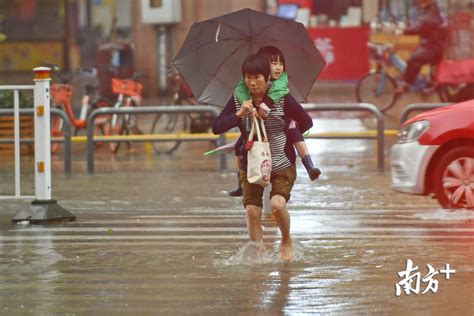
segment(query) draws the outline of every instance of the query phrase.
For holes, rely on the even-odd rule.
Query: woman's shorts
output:
[[[283,196],[288,203],[291,195],[291,191],[293,186],[296,179],[296,164],[294,164],[281,171],[271,174],[271,180],[272,188],[270,194],[270,200],[273,196],[278,195]],[[240,181],[243,191],[243,203],[244,207],[247,205],[253,205],[263,207],[262,199],[263,193],[264,188],[257,184],[252,184],[248,182],[247,177],[247,172],[243,170],[240,170]]]

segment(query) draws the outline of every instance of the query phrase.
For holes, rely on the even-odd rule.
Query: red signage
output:
[[[318,27],[316,28],[308,28],[308,32],[313,40],[316,46],[326,60],[327,64],[317,79],[328,80],[357,80],[369,71],[369,51],[367,45],[369,38],[369,27],[345,27],[341,28],[325,27]]]

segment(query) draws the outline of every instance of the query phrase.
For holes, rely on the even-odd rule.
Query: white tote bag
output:
[[[265,188],[269,184],[271,172],[271,157],[270,146],[263,121],[254,117],[253,121],[247,144],[246,144],[248,152],[247,177],[249,183],[258,184]],[[260,122],[264,136],[264,140],[262,138],[259,126],[259,120]],[[257,142],[252,140],[256,129],[257,133]]]

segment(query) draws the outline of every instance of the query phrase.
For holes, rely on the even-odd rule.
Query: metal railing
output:
[[[425,111],[445,106],[452,104],[453,103],[415,103],[407,106],[402,112],[400,118],[399,124],[400,126],[408,119],[408,115],[412,112],[419,111]]]
[[[7,91],[13,91],[13,109],[9,110],[9,116],[13,115],[13,119],[14,137],[11,142],[14,143],[14,178],[15,196],[0,196],[0,199],[7,198],[14,198],[16,199],[29,198],[29,197],[21,195],[20,172],[21,172],[20,155],[20,94],[20,90],[35,90],[35,85],[9,85],[7,86],[0,86],[0,90]]]
[[[97,116],[107,114],[143,114],[176,113],[211,113],[217,116],[221,112],[216,107],[207,105],[194,105],[190,106],[152,106],[140,107],[110,108],[101,108],[93,111],[88,118],[87,127],[87,168],[89,175],[94,173],[94,141],[109,142],[127,142],[131,140],[141,142],[177,141],[211,141],[216,142],[217,147],[225,143],[225,133],[218,136],[210,134],[205,134],[198,137],[168,137],[164,138],[157,134],[155,138],[153,135],[128,135],[108,137],[94,137],[94,122]],[[221,154],[220,159],[221,168],[226,168],[226,157]]]
[[[351,136],[347,135],[333,136],[319,136],[317,135],[313,136],[309,135],[307,138],[330,139],[377,139],[377,169],[383,171],[384,169],[384,148],[385,144],[384,139],[384,116],[376,106],[372,104],[365,103],[329,104],[304,104],[302,105],[305,110],[309,112],[316,111],[358,111],[369,112],[373,114],[377,121],[377,128],[375,136],[369,135],[355,135]]]
[[[50,114],[60,116],[64,123],[64,129],[63,133],[64,139],[64,170],[67,175],[71,174],[72,166],[72,150],[71,143],[72,127],[69,119],[66,113],[62,110],[55,108],[50,108]],[[34,115],[34,108],[23,108],[19,110],[19,115]],[[13,109],[0,109],[0,116],[7,116],[15,114]],[[34,143],[34,138],[24,138],[19,140],[19,142],[30,143]],[[13,143],[16,141],[13,139],[0,139],[0,143]],[[51,142],[63,142],[62,138],[56,137],[51,139]]]
[[[162,136],[164,135],[128,135],[108,137],[94,136],[93,131],[94,122],[98,115],[111,114],[148,114],[171,113],[212,113],[217,116],[220,109],[213,106],[203,105],[194,105],[190,106],[156,106],[121,108],[117,109],[111,108],[104,108],[98,109],[92,112],[88,119],[87,126],[87,165],[88,173],[94,174],[94,141],[107,142],[127,142],[131,141],[142,142],[177,141],[215,141],[217,146],[223,145],[227,137],[225,133],[218,136],[207,133],[196,135]],[[377,123],[376,135],[360,133],[339,133],[339,135],[311,134],[305,138],[318,139],[375,139],[377,142],[377,168],[384,171],[384,116],[374,105],[366,103],[330,104],[302,104],[303,108],[309,112],[342,111],[360,111],[372,113],[376,119]],[[65,112],[59,109],[51,108],[51,114],[59,116],[64,120],[64,169],[66,174],[71,174],[71,144],[72,126]],[[448,105],[451,103],[415,103],[406,107],[401,114],[400,121],[400,125],[406,120],[411,112],[418,111],[424,111]],[[227,165],[225,153],[220,154],[220,171],[225,170]],[[34,109],[19,109],[19,115],[34,115]],[[0,116],[12,115],[15,111],[12,109],[0,109]],[[13,143],[14,139],[0,139],[0,143]],[[29,143],[33,143],[34,139],[24,138],[19,141]],[[51,142],[62,142],[63,140],[59,138],[53,138]]]
[[[107,114],[147,114],[170,113],[196,113],[211,112],[217,116],[220,110],[215,107],[206,105],[194,105],[192,106],[155,106],[124,108],[115,109],[113,108],[104,108],[98,109],[92,112],[88,119],[87,127],[87,169],[89,174],[94,174],[94,147],[93,145],[95,141],[108,142],[123,142],[134,141],[141,142],[178,141],[216,141],[217,146],[224,145],[226,138],[226,133],[222,134],[218,136],[210,134],[202,134],[197,137],[193,137],[181,135],[173,137],[172,135],[164,137],[161,135],[135,135],[111,136],[94,137],[92,127],[97,116]],[[375,139],[377,142],[377,169],[384,171],[384,119],[383,115],[374,105],[365,103],[351,103],[349,104],[303,104],[303,108],[307,111],[358,111],[369,112],[373,114],[377,121],[377,130],[375,135],[362,134],[350,135],[341,135],[337,136],[331,135],[322,136],[312,135],[308,138],[331,139]],[[220,171],[226,170],[227,165],[225,153],[220,154]]]

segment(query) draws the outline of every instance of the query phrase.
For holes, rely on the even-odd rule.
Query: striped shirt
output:
[[[270,147],[272,162],[272,173],[279,172],[292,165],[292,163],[285,153],[285,146],[287,142],[287,135],[284,128],[288,125],[287,118],[285,118],[283,97],[272,107],[267,118],[264,123]],[[242,125],[245,129],[247,136],[250,132],[251,122],[249,115],[245,115],[240,120]],[[242,105],[238,101],[237,97],[234,96],[234,101],[237,113]]]
[[[292,144],[288,139],[288,128],[291,120],[296,121],[299,131],[303,133],[313,126],[312,120],[297,101],[288,93],[272,107],[268,117],[265,121],[265,126],[270,145],[272,157],[272,173],[278,172],[290,166],[295,163],[296,156],[294,148]],[[249,116],[244,116],[239,119],[236,115],[237,111],[240,109],[241,105],[235,97],[232,97],[223,110],[216,119],[213,124],[212,129],[215,134],[220,134],[238,126],[244,140],[247,140],[249,135],[251,126]],[[242,157],[240,166],[242,170],[247,170],[247,153],[245,147],[241,153]]]

